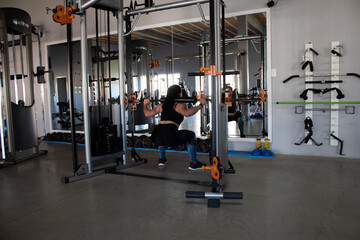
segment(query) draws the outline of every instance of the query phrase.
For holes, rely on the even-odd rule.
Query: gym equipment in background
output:
[[[324,144],[320,143],[318,143],[312,138],[313,134],[313,123],[311,118],[309,117],[307,117],[304,121],[305,126],[305,130],[307,133],[307,134],[304,139],[302,139],[299,143],[295,143],[295,145],[300,145],[304,143],[307,144],[310,139],[316,146],[320,146]]]
[[[48,153],[44,150],[39,150],[39,144],[37,134],[37,128],[35,112],[33,61],[32,48],[32,27],[30,15],[23,10],[15,8],[0,8],[0,45],[2,69],[0,76],[2,84],[0,87],[0,127],[1,149],[1,166],[13,164],[35,157]],[[9,60],[9,50],[12,49],[12,61]],[[21,86],[17,83],[21,79]],[[24,59],[24,47],[26,56]],[[20,70],[18,67],[20,61]],[[12,89],[15,92],[11,93]],[[5,125],[6,127],[6,135],[5,132]]]
[[[339,99],[341,99],[345,97],[345,96],[341,91],[340,89],[336,88],[329,88],[321,89],[307,88],[300,94],[300,98],[304,98],[302,99],[307,100],[308,98],[307,93],[310,91],[317,94],[325,94],[325,93],[333,91],[333,90],[337,92],[337,94],[338,94],[336,98]]]
[[[340,153],[342,155],[343,141],[336,136],[339,134],[339,113],[343,111],[346,114],[355,114],[355,106],[351,106],[339,107],[343,104],[360,104],[358,101],[347,101],[341,102],[338,100],[345,98],[345,94],[340,89],[340,84],[345,81],[338,78],[341,76],[355,77],[360,78],[359,73],[340,73],[340,58],[344,56],[342,44],[338,41],[332,41],[330,45],[330,49],[329,51],[331,60],[330,69],[331,70],[329,74],[313,74],[314,70],[312,64],[313,58],[313,54],[320,55],[315,51],[313,51],[313,44],[310,42],[305,44],[305,49],[304,60],[302,64],[302,70],[305,70],[305,75],[293,75],[284,80],[283,83],[286,83],[292,79],[297,78],[305,78],[305,90],[300,94],[300,98],[304,99],[306,102],[278,102],[275,104],[303,104],[303,106],[295,106],[295,114],[305,114],[305,138],[300,143],[296,143],[297,146],[303,143],[308,144],[310,139],[318,146],[322,145],[322,143],[318,144],[312,137],[312,124],[313,112],[318,111],[330,113],[329,125],[331,134],[330,133],[329,144],[331,146],[338,146],[340,143]],[[320,94],[320,96],[329,92],[330,92],[330,100],[326,101],[314,101],[313,94]],[[321,89],[313,88],[313,84],[329,84],[330,88]],[[312,108],[315,104],[328,105],[330,107]],[[325,78],[323,79],[314,81],[313,78]]]
[[[101,1],[91,1],[83,4],[79,0],[77,7],[72,6],[70,7],[57,6],[53,13],[53,19],[57,22],[67,25],[68,59],[68,85],[70,94],[69,105],[73,159],[73,176],[61,178],[63,183],[68,183],[103,174],[112,171],[118,171],[125,168],[145,163],[145,161],[130,163],[126,163],[126,133],[125,110],[124,97],[125,93],[124,89],[123,56],[123,34],[119,28],[118,37],[119,41],[117,57],[114,56],[114,52],[110,48],[110,12],[118,15],[119,26],[123,25],[122,0],[116,3],[111,7],[101,4]],[[95,7],[96,15],[95,21],[96,27],[96,45],[94,53],[93,64],[96,70],[96,76],[90,78],[87,64],[82,64],[82,85],[84,132],[84,137],[76,138],[75,125],[72,66],[72,39],[71,28],[72,20],[75,16],[74,14],[80,12],[81,38],[81,62],[85,63],[89,61],[88,50],[86,10],[91,7]],[[119,124],[113,124],[112,102],[111,89],[111,82],[114,78],[111,77],[110,59],[118,59],[121,75],[119,76],[120,84],[120,101],[122,111]],[[99,39],[98,14],[99,10],[107,15],[107,35],[106,40],[108,44],[105,51],[100,48]],[[77,152],[76,145],[79,140],[85,142],[85,149],[86,163],[79,165],[77,159]],[[108,72],[106,77],[103,65],[104,61],[108,63]],[[109,94],[106,96],[105,85],[106,80],[108,83]],[[89,92],[93,93],[93,99],[89,98]],[[58,18],[60,12],[65,18]],[[100,59],[100,52],[104,57]],[[89,83],[93,83],[90,88]],[[101,72],[100,65],[102,66]]]
[[[326,77],[343,76],[349,76],[349,77],[353,76],[359,78],[360,78],[360,75],[357,73],[340,73],[338,74],[318,74],[311,76],[314,77],[318,77],[322,78],[321,77],[325,78]],[[291,80],[297,78],[304,78],[308,75],[293,75],[289,77],[284,80],[283,79],[283,83],[286,83]]]
[[[339,156],[340,155],[346,155],[342,153],[344,152],[343,151],[344,141],[339,138],[333,134],[335,132],[333,132],[329,135],[332,137],[337,140],[340,144]]]

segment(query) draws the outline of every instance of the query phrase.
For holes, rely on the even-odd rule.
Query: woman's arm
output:
[[[202,105],[198,105],[194,107],[190,108],[187,108],[187,105],[184,103],[178,103],[176,107],[176,111],[182,115],[186,117],[188,117],[193,115],[199,111],[202,107]]]
[[[205,97],[201,97],[199,100],[200,104],[199,105],[192,108],[188,109],[186,104],[185,103],[181,103],[177,104],[176,109],[176,111],[183,115],[183,116],[188,117],[193,115],[199,111],[206,102],[206,98]]]
[[[150,104],[150,100],[149,99],[145,99],[144,102],[144,108],[143,106],[144,115],[147,117],[151,117],[162,112],[162,104],[157,105],[157,106],[152,109],[148,109],[148,105]]]

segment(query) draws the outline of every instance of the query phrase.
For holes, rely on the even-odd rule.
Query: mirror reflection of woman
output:
[[[184,118],[194,115],[202,108],[206,101],[206,99],[202,96],[199,100],[200,104],[189,109],[185,103],[178,103],[173,100],[182,96],[182,91],[179,85],[173,85],[168,88],[165,102],[156,106],[152,109],[147,108],[150,103],[149,99],[144,99],[144,113],[147,118],[161,113],[161,120],[159,124],[152,133],[152,138],[153,140],[159,148],[160,157],[159,160],[159,166],[164,166],[167,162],[165,151],[168,146],[173,147],[178,145],[187,144],[188,151],[190,156],[190,163],[188,168],[191,170],[197,170],[206,165],[197,160],[196,155],[197,145],[196,136],[193,131],[185,130],[178,130],[179,127]]]
[[[237,122],[240,133],[240,137],[243,138],[245,138],[244,129],[244,122],[242,112],[238,110],[236,110],[235,106],[232,105],[232,101],[228,101],[230,102],[227,102],[228,106],[228,122],[232,121],[236,121]],[[226,86],[225,91],[226,98],[231,98],[236,96],[233,96],[233,92],[232,87],[228,86]],[[244,104],[246,103],[241,103]]]

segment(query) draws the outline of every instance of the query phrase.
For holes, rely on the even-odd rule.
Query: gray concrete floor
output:
[[[185,191],[209,191],[209,173],[198,171],[194,172],[187,170],[188,162],[188,154],[170,153],[166,156],[169,161],[165,168],[161,169],[157,166],[157,152],[138,152],[149,160],[148,164],[125,170],[123,172],[170,178],[165,180],[122,175],[108,174],[65,185],[60,182],[60,177],[72,175],[71,145],[42,143],[42,147],[49,150],[49,154],[0,170],[0,240],[23,239],[189,239],[293,239],[329,240],[336,239],[360,239],[360,159],[352,159],[286,156],[279,156],[269,159],[230,157],[237,171],[236,175],[228,175],[225,191],[243,191],[244,200],[222,200],[220,209],[208,208],[205,199],[185,199]],[[79,155],[83,160],[83,149],[79,148]],[[201,154],[200,160],[207,161],[207,157]],[[186,180],[200,181],[199,185]]]

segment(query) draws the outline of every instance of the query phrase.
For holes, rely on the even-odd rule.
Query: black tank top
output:
[[[235,113],[236,111],[235,107],[233,106],[229,107],[228,108],[228,113]]]
[[[163,111],[161,114],[161,120],[168,121],[172,121],[180,125],[184,118],[184,116],[179,113],[175,110],[176,104],[175,104],[173,108],[168,111]]]

